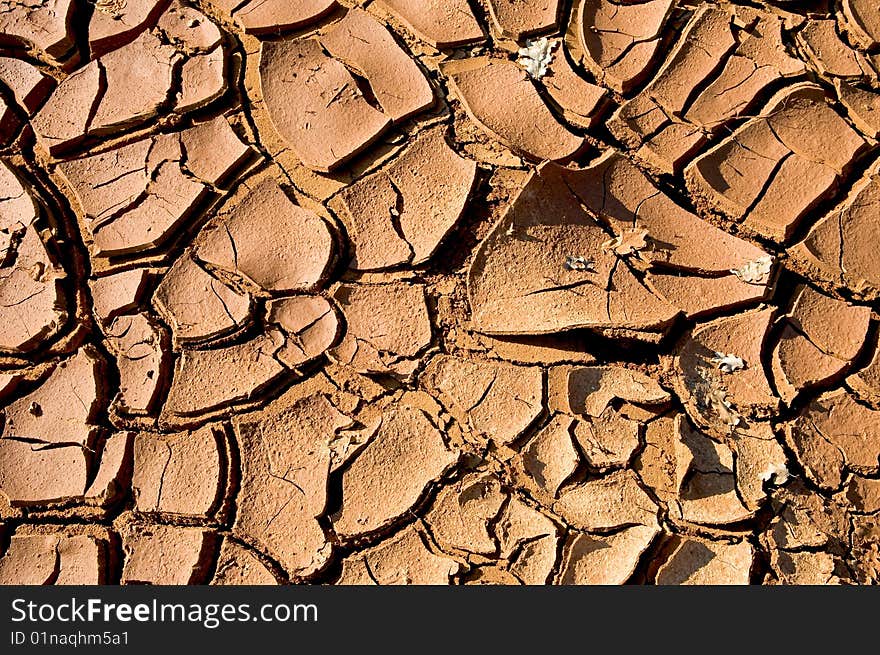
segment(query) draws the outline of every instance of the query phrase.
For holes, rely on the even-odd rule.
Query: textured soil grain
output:
[[[880,257],[880,5],[860,0],[705,2],[693,0],[0,0],[0,584],[874,584],[880,581]]]

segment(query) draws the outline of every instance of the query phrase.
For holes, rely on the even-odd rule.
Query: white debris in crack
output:
[[[519,49],[517,63],[521,65],[533,79],[540,79],[546,75],[550,64],[553,58],[553,51],[558,45],[558,40],[549,40],[545,37],[535,40],[530,40],[526,42],[526,46]]]
[[[579,256],[568,256],[564,265],[567,270],[576,271],[588,271],[595,272],[594,260]]]
[[[727,398],[724,392],[716,389],[712,389],[707,396],[707,405],[712,409],[724,423],[731,427],[736,427],[741,423],[742,418]]]
[[[790,477],[790,472],[785,464],[770,464],[767,469],[760,474],[760,479],[764,482],[768,482],[775,486],[780,486],[786,483]]]
[[[746,362],[741,358],[732,354],[727,354],[720,352],[715,352],[715,356],[710,361],[724,373],[732,373],[744,369],[746,366]]]
[[[769,277],[773,262],[772,256],[765,256],[749,262],[737,269],[731,269],[731,273],[735,274],[738,278],[744,282],[752,284],[765,284]]]

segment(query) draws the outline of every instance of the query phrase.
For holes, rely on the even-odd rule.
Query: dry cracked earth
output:
[[[710,3],[667,0],[210,0],[0,0],[0,583],[25,584],[471,584],[866,584],[880,579],[880,256],[880,8],[875,0]]]

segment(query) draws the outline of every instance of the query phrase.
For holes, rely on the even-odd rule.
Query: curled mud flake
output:
[[[236,22],[249,34],[263,35],[302,28],[321,19],[339,6],[336,0],[298,0],[294,2],[287,0],[213,0],[212,4],[216,5],[219,9],[232,15]]]
[[[731,275],[730,270],[766,256],[764,251],[707,223],[677,204],[649,180],[645,174],[618,153],[611,151],[583,170],[564,169],[553,171],[549,163],[543,167],[547,177],[558,173],[565,185],[558,193],[570,193],[588,212],[616,237],[609,246],[617,246],[621,253],[637,253],[628,263],[647,269],[644,283],[658,298],[675,304],[692,315],[716,312],[752,300],[762,299],[771,290],[769,277],[756,287],[746,284]],[[617,254],[606,246],[612,264],[623,270],[616,262]]]
[[[452,577],[460,571],[461,565],[453,559],[433,553],[426,545],[427,537],[412,524],[396,535],[367,550],[347,557],[342,563],[342,574],[335,584],[342,585],[449,585]]]
[[[876,48],[880,43],[880,10],[877,5],[869,0],[844,0],[842,6],[849,37],[859,47],[866,50]]]
[[[9,546],[0,561],[0,585],[91,585],[106,584],[104,541],[86,535],[70,536],[63,533],[25,535],[16,533],[10,538]]]
[[[551,410],[564,412],[568,414],[599,417],[617,400],[633,404],[628,407],[624,405],[619,406],[619,411],[625,415],[638,413],[638,406],[653,406],[654,410],[662,410],[671,400],[670,394],[655,381],[643,373],[618,366],[599,366],[581,367],[564,366],[551,368],[548,379],[548,396]]]
[[[851,479],[846,491],[846,498],[853,506],[856,512],[873,513],[880,511],[880,480],[866,478],[861,476],[855,475]]]
[[[285,337],[279,330],[270,328],[267,332],[242,343],[205,350],[183,350],[177,360],[171,384],[160,418],[163,423],[173,423],[214,411],[227,410],[239,403],[254,400],[288,370],[275,356],[285,342]]]
[[[11,92],[15,99],[15,102],[32,117],[55,87],[55,80],[42,72],[35,66],[25,61],[8,57],[0,57],[0,80]]]
[[[774,515],[766,534],[766,540],[772,550],[814,550],[823,549],[834,550],[837,542],[847,539],[850,528],[847,508],[836,500],[829,499],[817,492],[807,488],[803,482],[796,481],[774,492],[772,506]]]
[[[463,552],[490,556],[496,553],[497,545],[490,531],[490,525],[498,515],[506,498],[502,491],[500,480],[489,474],[474,473],[465,477],[460,481],[443,487],[438,494],[432,506],[425,515],[425,521],[430,528],[430,532],[440,548],[447,552]]]
[[[238,416],[233,423],[241,444],[242,476],[233,531],[237,537],[263,551],[279,562],[286,572],[296,579],[307,577],[324,568],[332,553],[332,547],[318,519],[327,511],[327,486],[331,468],[331,444],[342,430],[351,426],[352,420],[334,408],[325,396],[318,394],[299,399],[293,390],[272,403],[262,412]]]
[[[349,11],[342,20],[334,24],[329,32],[320,39],[322,46],[335,58],[346,63],[366,78],[375,97],[382,109],[396,124],[432,106],[434,102],[433,92],[429,83],[414,60],[399,46],[385,27],[363,10],[355,8]]]
[[[587,531],[608,530],[634,525],[644,525],[653,526],[657,524],[658,508],[639,484],[637,476],[630,470],[614,471],[600,478],[592,479],[565,490],[553,507],[566,521],[576,528]]]
[[[585,334],[564,333],[560,335],[532,336],[490,336],[479,334],[473,335],[482,348],[487,348],[499,358],[511,362],[549,365],[573,362],[584,364],[592,364],[597,360],[589,350],[590,336]]]
[[[127,584],[179,585],[199,584],[205,581],[214,548],[215,534],[203,528],[150,524],[128,524],[121,529],[122,547],[125,557],[120,583]]]
[[[613,0],[583,0],[579,5],[579,12],[575,18],[579,40],[585,54],[584,63],[601,83],[621,93],[627,92],[643,80],[653,64],[662,39],[662,32],[674,4],[671,0],[647,0],[639,2],[617,2]]]
[[[846,378],[846,384],[859,398],[874,407],[880,406],[880,341],[875,340],[868,348],[871,355],[870,361],[865,367]]]
[[[797,418],[786,425],[786,439],[810,479],[824,489],[833,490],[840,488],[848,471],[866,475],[875,475],[880,469],[880,413],[858,402],[847,390],[839,389],[820,396],[803,408]]]
[[[86,491],[85,496],[87,502],[107,506],[118,500],[122,495],[128,492],[130,483],[133,433],[127,432],[116,432],[107,437],[102,448],[97,473]]]
[[[159,28],[142,32],[130,42],[106,52],[62,81],[49,100],[37,114],[32,123],[40,144],[54,157],[77,147],[88,137],[107,137],[143,125],[157,116],[168,112],[176,101],[174,96],[175,78],[180,76],[180,70],[201,47],[206,45],[217,48],[222,56],[219,30],[202,14],[174,3],[159,20]],[[198,96],[203,93],[210,99],[218,93],[208,80],[203,84],[183,88],[187,106],[195,107],[205,103]],[[204,27],[199,30],[178,30],[176,18],[183,12],[190,12],[204,20]],[[213,32],[215,39],[204,40],[207,32]]]
[[[436,252],[441,242],[451,231],[465,211],[469,195],[476,184],[477,166],[475,162],[458,156],[448,145],[442,130],[433,130],[418,137],[413,144],[392,162],[386,170],[389,180],[402,198],[399,215],[394,217],[404,238],[412,249],[412,265],[423,264]]]
[[[53,156],[73,146],[90,134],[107,135],[144,122],[154,117],[168,96],[172,83],[174,48],[165,45],[152,33],[147,32],[125,48],[110,53],[63,81],[47,103],[34,118],[33,126],[41,143]],[[72,123],[70,114],[76,114],[76,124]],[[78,111],[72,111],[73,106],[79,106]],[[89,87],[83,86],[88,79]]]
[[[559,531],[554,522],[544,514],[513,495],[508,501],[495,524],[495,534],[499,544],[499,554],[505,568],[519,584],[532,585],[542,585],[547,583],[556,562]]]
[[[762,363],[761,353],[775,311],[771,308],[746,312],[699,325],[680,345],[675,360],[678,375],[676,379],[676,390],[684,402],[689,414],[699,424],[717,425],[723,433],[740,424],[744,417],[760,417],[776,412],[779,402],[772,390]],[[723,372],[710,360],[719,352],[736,354],[751,365],[728,373]]]
[[[846,198],[826,216],[820,219],[811,229],[804,240],[790,249],[789,254],[795,263],[805,267],[810,276],[833,288],[844,286],[858,297],[873,300],[880,296],[880,260],[876,255],[875,241],[876,225],[874,218],[880,202],[880,170],[875,164],[854,186]]]
[[[754,548],[746,541],[731,543],[720,541],[710,541],[691,538],[683,538],[665,563],[658,570],[656,582],[661,585],[745,585],[749,583],[754,554]]]
[[[19,374],[0,373],[0,400],[5,401],[11,394],[22,378]]]
[[[181,91],[177,98],[175,108],[178,113],[185,113],[201,109],[224,95],[228,90],[226,53],[221,45],[210,52],[197,54],[184,61],[181,68]]]
[[[224,479],[223,462],[224,455],[221,451],[222,438],[213,427],[204,427],[199,430],[169,435],[141,432],[134,438],[132,488],[135,511],[150,514],[155,513],[210,518],[222,497],[223,490],[219,483]]]
[[[337,342],[341,328],[340,322],[335,309],[326,299],[320,296],[297,296],[270,301],[267,306],[267,321],[279,327],[287,337],[286,345],[276,354],[277,358],[290,368],[300,366],[320,356]]]
[[[352,250],[351,268],[364,271],[385,269],[410,263],[413,255],[412,247],[403,235],[399,225],[400,212],[397,207],[401,204],[402,196],[386,172],[380,171],[358,181],[342,190],[339,197],[340,214],[351,240]]]
[[[152,250],[164,245],[179,229],[205,199],[245,162],[252,152],[234,133],[226,119],[221,116],[178,133],[159,135],[100,153],[61,163],[59,169],[75,195],[86,234],[91,237],[90,249],[94,255],[102,258]]]
[[[580,532],[571,537],[563,552],[562,563],[555,583],[563,585],[623,585],[631,577],[639,563],[641,557],[660,531],[658,526],[635,525],[610,535],[594,535]]]
[[[87,225],[93,232],[92,250],[96,256],[105,258],[149,251],[164,245],[183,224],[207,194],[207,187],[202,183],[190,178],[181,170],[176,162],[168,162],[160,165],[155,180],[150,183],[145,192],[146,196],[132,206],[115,215],[105,223]]]
[[[518,40],[525,37],[550,31],[558,27],[561,9],[559,0],[537,0],[533,2],[525,3],[518,0],[489,0],[489,12],[495,29],[501,37]]]
[[[120,316],[107,328],[105,344],[112,355],[116,356],[116,364],[119,374],[119,393],[113,404],[113,408],[118,414],[141,415],[149,415],[153,413],[160,390],[168,374],[168,339],[165,331],[147,315],[142,313],[129,316]]]
[[[847,562],[854,575],[847,575],[848,582],[854,580],[863,585],[877,585],[880,581],[880,525],[876,516],[858,516],[853,518],[852,541],[852,548],[850,557]],[[839,567],[834,567],[837,572]]]
[[[141,194],[145,193],[151,180],[158,172],[158,165],[148,166],[151,149],[156,145],[153,139],[143,139],[128,145],[99,154],[65,162],[59,165],[59,171],[72,190],[74,197],[85,220],[87,231],[94,233],[94,226],[104,223],[119,211],[135,204]],[[162,139],[158,144],[167,145],[169,141]],[[178,160],[180,156],[179,150],[172,155]]]
[[[841,377],[850,367],[865,344],[872,312],[868,306],[854,306],[815,291],[810,286],[802,285],[795,289],[792,304],[778,342],[772,353],[771,366],[777,390],[782,398],[789,404],[805,389],[827,384]]]
[[[195,52],[207,52],[213,50],[221,43],[223,36],[218,26],[197,9],[191,6],[187,6],[178,0],[173,0],[169,9],[162,14],[157,24],[158,31],[163,35],[180,50],[188,54]]]
[[[786,453],[771,426],[766,423],[757,423],[749,426],[748,430],[742,429],[736,430],[730,435],[729,446],[735,457],[734,464],[737,492],[744,505],[751,511],[755,511],[764,504],[767,498],[767,491],[787,484],[792,478]]]
[[[196,259],[210,267],[241,276],[268,293],[284,293],[313,290],[326,277],[333,255],[333,238],[329,227],[325,221],[313,213],[294,204],[273,179],[265,179],[239,201],[222,209],[219,217],[210,223],[196,238],[193,252]]]
[[[418,356],[431,342],[431,324],[427,309],[424,287],[405,283],[391,283],[375,285],[344,285],[337,288],[334,297],[345,317],[346,331],[340,343],[330,351],[331,356],[337,361],[363,373],[389,373],[404,377],[410,376],[414,370]]]
[[[840,37],[838,33],[836,21],[832,18],[823,20],[810,20],[796,35],[797,40],[807,55],[808,60],[814,69],[821,74],[834,78],[856,78],[867,77],[871,75],[871,66],[863,55],[856,50],[850,49]]]
[[[502,218],[480,245],[468,273],[468,289],[475,330],[491,335],[548,334],[582,327],[626,329],[636,332],[662,330],[669,326],[678,312],[675,308],[653,295],[640,283],[626,264],[601,248],[609,235],[583,207],[589,204],[571,191],[591,188],[594,175],[590,169],[576,172],[546,163],[531,175]],[[573,280],[563,264],[572,256],[592,258],[594,271],[578,271],[582,279]],[[584,179],[572,177],[582,172]]]
[[[58,537],[54,535],[13,535],[10,540],[9,545],[0,561],[0,584],[9,585],[15,584],[32,585],[44,585],[49,584],[56,574],[58,565]]]
[[[5,406],[0,412],[3,421],[0,443],[6,438],[26,440],[37,448],[41,446],[75,444],[89,448],[96,431],[96,424],[103,400],[102,385],[102,361],[92,346],[87,346],[53,368],[37,388]],[[33,412],[34,405],[39,409]]]
[[[438,399],[461,424],[467,426],[482,439],[490,439],[497,445],[506,445],[516,440],[538,417],[543,411],[543,375],[540,368],[520,366],[504,363],[471,361],[456,357],[441,355],[432,360],[420,377],[421,384]]]
[[[277,581],[272,573],[252,551],[228,538],[224,538],[219,555],[215,574],[211,582],[212,585],[258,586],[277,585]]]
[[[517,61],[533,79],[541,79],[547,74],[548,68],[552,62],[554,57],[554,50],[558,47],[560,42],[557,40],[548,40],[545,36],[539,39],[527,41],[525,46],[520,48],[517,52],[518,56]]]
[[[93,311],[103,326],[109,325],[119,316],[133,312],[142,304],[147,287],[151,279],[151,270],[143,268],[139,268],[107,275],[90,281],[89,286],[91,291]]]
[[[0,44],[18,47],[34,47],[56,60],[62,60],[70,54],[75,45],[74,18],[79,12],[75,0],[14,0],[2,4],[0,15]]]
[[[580,462],[579,455],[572,438],[575,420],[558,414],[530,440],[522,448],[514,463],[524,476],[528,486],[534,487],[540,495],[554,499],[562,485],[574,474]]]
[[[880,93],[874,90],[870,90],[852,85],[842,80],[835,80],[835,86],[839,100],[846,108],[849,118],[853,123],[865,136],[876,139],[880,136]]]
[[[11,437],[4,437],[0,442],[0,493],[11,507],[29,507],[82,499],[86,487],[88,470],[85,449],[78,445],[56,445],[48,447]]]
[[[772,550],[770,564],[773,573],[775,577],[774,584],[787,585],[823,585],[840,584],[844,582],[835,573],[839,560],[827,552]]]
[[[427,261],[454,227],[465,210],[469,195],[476,182],[477,163],[458,156],[448,145],[442,129],[435,129],[422,134],[386,168],[347,187],[340,193],[341,217],[346,224],[353,248],[352,268],[359,270],[377,270],[405,264],[418,265]]]
[[[55,585],[92,585],[107,584],[105,541],[86,535],[77,536],[60,536],[57,548],[59,563],[58,576],[55,581]]]
[[[546,68],[546,74],[542,75],[540,83],[546,91],[551,103],[569,124],[584,129],[590,128],[601,118],[606,102],[607,91],[602,87],[587,81],[568,59],[562,47],[559,52],[548,61]]]
[[[809,82],[787,87],[773,97],[756,118],[751,119],[720,143],[688,165],[685,176],[690,192],[705,209],[723,214],[735,221],[744,221],[746,226],[763,236],[779,242],[788,240],[803,217],[825,199],[829,198],[866,146],[865,140],[843,120],[829,104],[822,88]]]
[[[259,65],[261,89],[268,114],[279,135],[308,168],[325,172],[338,167],[362,151],[377,139],[391,123],[391,117],[371,106],[359,91],[355,79],[340,62],[325,55],[319,43],[314,39],[291,41],[267,41],[262,44]],[[296,103],[289,102],[291,97],[299,98]]]
[[[250,295],[238,292],[210,274],[188,255],[184,254],[175,263],[161,281],[153,297],[153,306],[161,317],[170,327],[176,345],[208,342],[236,331],[247,325],[251,319],[251,300]]]
[[[11,141],[21,126],[21,123],[14,111],[7,103],[7,102],[0,97],[0,146],[5,146]]]
[[[536,160],[569,160],[585,148],[585,140],[572,132],[557,120],[543,100],[526,72],[512,61],[496,58],[479,57],[471,59],[447,62],[442,71],[449,77],[450,83],[472,120],[492,137],[516,152]]]
[[[412,508],[425,494],[428,486],[440,478],[457,463],[459,454],[446,446],[440,433],[421,410],[402,405],[386,412],[376,435],[342,474],[342,508],[331,517],[336,533],[345,538],[377,531],[391,524]]]
[[[186,155],[185,167],[187,172],[209,186],[222,189],[226,188],[231,174],[238,170],[253,154],[253,150],[234,133],[227,118],[219,117],[199,123],[179,133],[182,152]],[[161,152],[161,146],[156,148]]]
[[[36,201],[7,164],[1,163],[0,168],[0,322],[3,326],[0,336],[0,352],[17,354],[35,350],[61,331],[67,319],[67,300],[63,284],[64,272],[50,257],[47,244],[35,224],[39,210]]]
[[[476,44],[484,42],[486,37],[467,0],[378,0],[377,4],[384,7],[423,40],[437,48],[450,48]]]
[[[743,21],[731,8],[703,6],[694,13],[662,68],[641,93],[622,105],[609,122],[609,129],[643,161],[656,171],[673,174],[678,172],[711,135],[720,133],[737,117],[748,115],[765,91],[787,78],[803,74],[805,65],[789,55],[783,42],[782,19],[770,13],[755,10]],[[642,18],[637,13],[642,5],[628,5],[629,18]],[[660,18],[663,7],[668,11],[670,3],[653,3]],[[614,19],[626,19],[628,14],[623,6]],[[650,51],[647,42],[638,46]],[[612,32],[611,37],[622,38]]]
[[[93,3],[95,8],[88,25],[89,48],[93,59],[130,42],[139,31],[155,23],[168,2],[153,0],[98,0]]]
[[[737,491],[734,455],[730,448],[714,441],[705,435],[693,429],[684,415],[678,415],[676,419],[675,468],[675,483],[676,497],[669,499],[679,517],[689,522],[707,525],[722,525],[741,522],[750,518],[752,513],[742,502]]]
[[[602,470],[614,467],[626,466],[639,446],[640,422],[627,418],[619,412],[609,407],[598,416],[574,422],[573,435],[584,457],[592,468]]]

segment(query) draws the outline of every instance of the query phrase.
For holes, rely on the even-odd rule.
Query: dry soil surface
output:
[[[862,584],[880,579],[880,354],[876,308],[880,307],[880,5],[874,0],[719,2],[650,0],[0,0],[0,584],[620,584]]]

